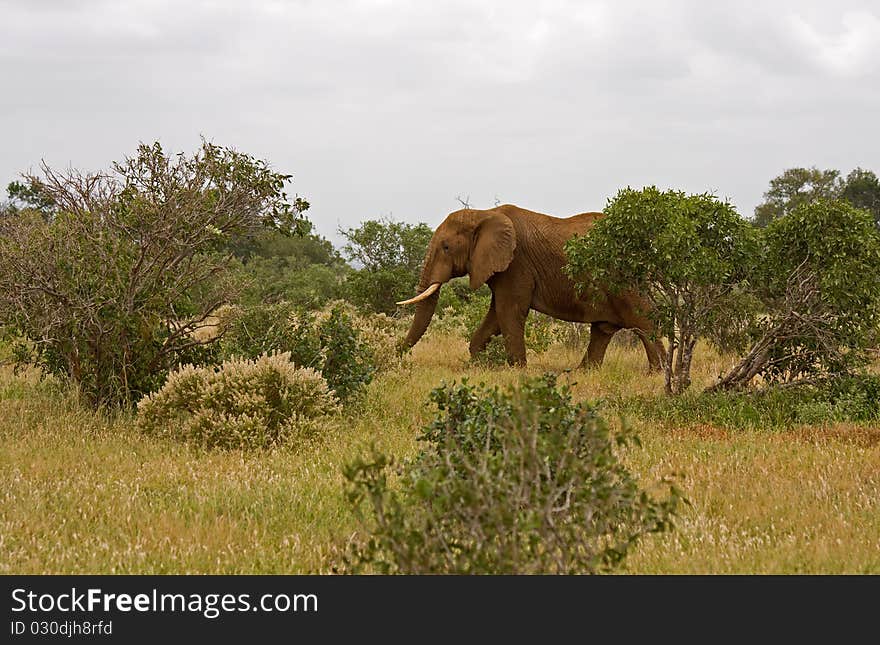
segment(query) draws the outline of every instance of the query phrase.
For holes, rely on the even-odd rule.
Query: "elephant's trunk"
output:
[[[433,285],[438,285],[436,289],[427,296],[417,302],[415,316],[404,342],[407,347],[411,348],[419,341],[425,332],[434,314],[439,298],[439,284],[446,281],[433,279],[433,243],[427,253],[418,285],[418,293],[423,294]]]

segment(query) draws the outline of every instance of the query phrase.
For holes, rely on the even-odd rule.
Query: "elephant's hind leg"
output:
[[[633,328],[632,331],[638,336],[642,343],[646,353],[649,364],[649,372],[662,371],[662,364],[666,358],[666,350],[661,340],[652,340],[647,332],[638,328]]]
[[[501,333],[501,329],[497,317],[495,309],[495,300],[493,296],[490,306],[483,320],[480,325],[474,333],[470,342],[469,352],[472,359],[485,349],[492,337]]]
[[[580,367],[583,368],[596,367],[602,364],[607,348],[613,336],[620,328],[607,322],[592,322],[590,330],[590,338],[587,351],[581,362]]]

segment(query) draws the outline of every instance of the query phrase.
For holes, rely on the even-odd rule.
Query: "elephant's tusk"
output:
[[[410,299],[397,302],[396,305],[407,305],[419,302],[426,299],[436,292],[442,284],[438,282],[433,282],[425,291]]]

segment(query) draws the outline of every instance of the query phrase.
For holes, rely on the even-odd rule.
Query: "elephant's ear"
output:
[[[506,216],[500,213],[493,213],[481,221],[476,228],[473,245],[471,251],[469,272],[470,278],[470,288],[476,289],[483,285],[494,273],[504,271],[511,263],[516,245],[516,234],[511,220]]]

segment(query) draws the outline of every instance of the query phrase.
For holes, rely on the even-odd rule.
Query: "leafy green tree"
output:
[[[695,345],[700,338],[711,338],[719,327],[748,314],[748,308],[743,309],[748,274],[754,262],[757,248],[752,226],[737,214],[731,205],[707,194],[693,195],[649,187],[641,190],[623,189],[605,206],[605,217],[599,219],[587,235],[576,237],[567,244],[568,272],[587,296],[600,297],[605,289],[615,293],[634,292],[644,298],[646,313],[655,319],[660,335],[667,340],[668,350],[663,362],[667,393],[680,394],[690,385],[690,371]]]
[[[755,224],[762,227],[767,225],[772,221],[790,213],[800,206],[822,199],[835,199],[839,197],[844,184],[837,169],[820,170],[815,167],[809,168],[791,168],[786,170],[779,176],[771,180],[769,189],[764,195],[764,201],[755,208]]]
[[[344,255],[359,269],[349,275],[347,281],[347,297],[360,308],[375,312],[393,314],[399,309],[395,303],[403,298],[411,296],[415,289],[427,247],[433,234],[432,228],[423,223],[415,225],[387,220],[369,220],[356,227],[341,231],[347,242],[343,248]]]
[[[311,222],[307,222],[301,235],[291,236],[272,230],[266,232],[253,239],[252,250],[248,257],[261,257],[265,258],[280,257],[292,258],[291,263],[300,266],[306,266],[316,264],[330,266],[344,264],[344,260],[329,240],[315,233]]]
[[[870,214],[844,201],[820,201],[800,206],[787,216],[772,221],[764,232],[762,258],[756,269],[755,290],[761,299],[764,313],[759,319],[760,327],[756,341],[740,362],[710,389],[733,389],[746,386],[758,374],[771,383],[812,383],[849,374],[867,362],[869,348],[875,344],[880,323],[880,234]]]
[[[840,197],[854,206],[867,211],[872,215],[876,226],[880,229],[880,180],[873,171],[856,168],[845,178]]]
[[[55,204],[52,197],[40,181],[30,181],[25,182],[13,181],[8,184],[7,189],[8,202],[7,210],[13,213],[25,210],[30,210],[39,212],[47,219],[51,217],[55,210]]]
[[[131,403],[158,386],[169,368],[181,361],[194,362],[201,347],[212,341],[195,333],[217,306],[231,299],[228,246],[231,239],[256,234],[270,227],[292,234],[303,226],[302,201],[288,199],[283,188],[291,177],[271,171],[264,161],[205,141],[195,155],[167,155],[159,143],[139,146],[136,155],[113,165],[110,173],[57,172],[44,166],[42,176],[25,176],[28,187],[52,201],[55,215],[48,219],[33,210],[8,219],[0,236],[0,322],[27,341],[20,346],[19,358],[41,365],[46,371],[71,378],[93,405]]]
[[[237,274],[241,279],[241,294],[238,299],[239,303],[248,306],[263,303],[267,304],[287,301],[302,309],[311,310],[319,309],[329,301],[341,298],[343,294],[345,277],[351,270],[345,266],[329,266],[321,264],[300,265],[295,258],[279,256],[266,258],[260,257],[253,258],[237,270]]]
[[[320,308],[329,301],[341,298],[345,277],[351,270],[329,241],[310,231],[300,236],[288,236],[275,231],[269,231],[248,242],[245,254],[239,256],[240,263],[237,272],[243,283],[240,303],[247,305],[287,301],[301,308],[312,310]],[[239,244],[236,252],[244,251],[245,245]]]

